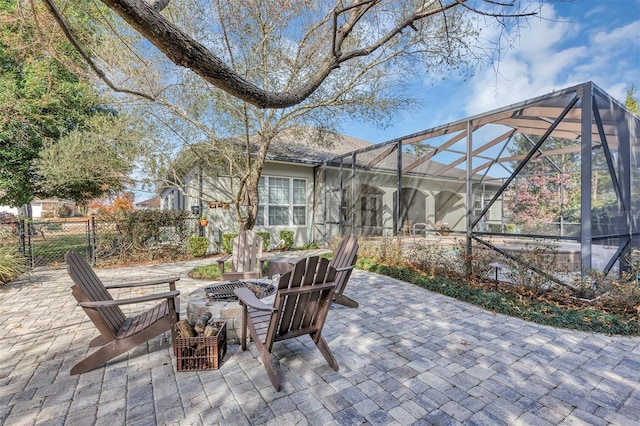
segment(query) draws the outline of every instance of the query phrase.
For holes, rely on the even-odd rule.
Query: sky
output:
[[[418,100],[412,109],[396,114],[389,126],[383,129],[375,128],[369,123],[349,122],[341,129],[343,133],[375,143],[386,141],[519,102],[582,83],[591,81],[623,103],[632,84],[636,86],[636,98],[640,98],[640,0],[557,0],[545,2],[539,17],[532,18],[519,29],[518,43],[501,53],[501,60],[494,66],[481,66],[476,69],[473,76],[464,80],[454,77],[436,81],[425,79],[415,83]],[[484,37],[492,38],[492,29],[484,31]]]

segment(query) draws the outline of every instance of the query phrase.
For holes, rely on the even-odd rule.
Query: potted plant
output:
[[[449,224],[449,223],[442,221],[438,221],[435,226],[438,230],[442,236],[447,236],[450,234],[451,228]]]
[[[208,224],[208,219],[204,216],[200,218],[200,224],[202,227],[206,227]]]

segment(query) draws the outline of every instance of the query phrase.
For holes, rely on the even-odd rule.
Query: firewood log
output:
[[[177,325],[179,332],[180,330],[181,337],[195,337],[196,335],[195,331],[187,319],[182,319],[176,323],[176,327]]]
[[[205,312],[204,314],[199,317],[194,326],[194,330],[198,335],[203,333],[206,326],[209,320],[211,319],[212,315],[210,312]]]
[[[215,335],[218,331],[218,327],[214,325],[207,325],[204,329],[203,335],[205,336],[203,337],[210,337]]]

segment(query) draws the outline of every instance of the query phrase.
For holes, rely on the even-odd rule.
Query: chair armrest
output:
[[[154,285],[164,284],[169,283],[169,284],[174,283],[180,280],[180,277],[170,277],[168,278],[164,278],[132,283],[123,283],[117,284],[105,285],[105,288],[110,289],[126,288],[135,287]]]
[[[95,301],[79,302],[78,305],[82,307],[91,308],[98,308],[122,305],[133,304],[151,301],[155,300],[176,298],[180,294],[179,290],[155,294],[125,299],[108,300],[100,301]]]
[[[352,266],[348,266],[337,268],[333,268],[337,271],[335,272],[342,272],[351,270],[355,268],[355,265],[350,265]]]
[[[282,296],[289,295],[297,295],[301,294],[314,292],[318,291],[329,290],[335,288],[336,284],[335,282],[329,282],[329,283],[309,285],[298,287],[284,289],[278,290],[278,294]]]
[[[234,293],[242,303],[254,309],[262,311],[268,311],[272,312],[276,310],[273,306],[267,305],[260,301],[255,295],[252,291],[247,288],[239,288],[234,290]]]
[[[217,259],[218,266],[221,273],[224,273],[224,265],[227,260],[231,259],[232,255],[233,254],[229,254]]]
[[[270,262],[283,263],[294,265],[299,261],[304,258],[306,258],[304,256],[298,257],[287,257],[280,255],[276,255],[272,256],[265,256],[266,260],[269,260]]]

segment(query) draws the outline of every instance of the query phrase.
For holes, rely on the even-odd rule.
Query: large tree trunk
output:
[[[246,209],[246,215],[240,225],[240,230],[252,230],[255,224],[257,216],[259,201],[259,194],[258,187],[259,181],[263,168],[267,152],[273,137],[262,135],[262,138],[259,150],[257,156],[251,160],[245,187],[246,198],[248,202]]]
[[[241,230],[252,230],[255,224],[257,216],[259,199],[258,192],[258,182],[261,174],[254,172],[255,169],[250,171],[250,174],[245,187],[247,201],[248,199],[248,204],[246,208],[246,213],[245,220],[240,225]]]

